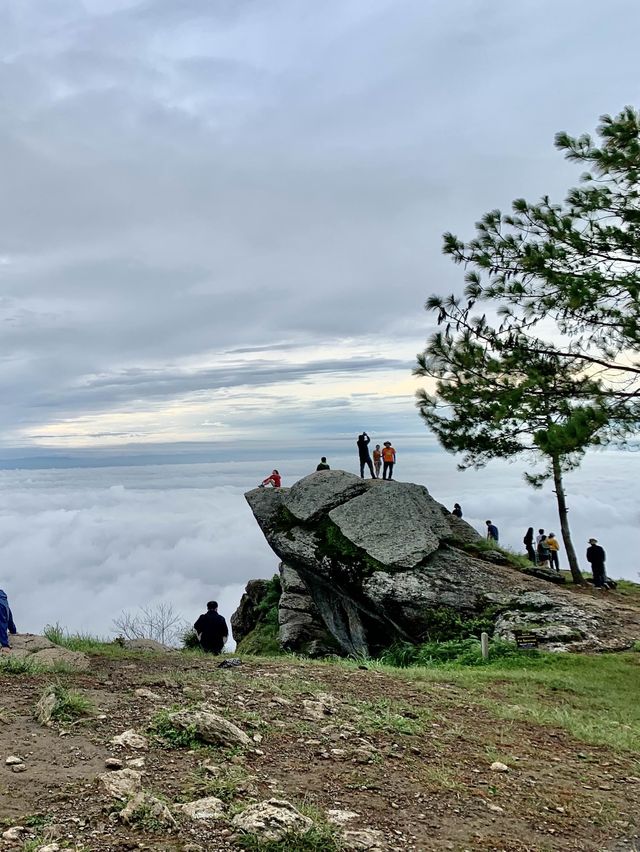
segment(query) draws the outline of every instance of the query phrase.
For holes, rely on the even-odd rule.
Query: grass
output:
[[[640,750],[640,703],[636,700],[640,690],[640,657],[633,652],[614,654],[582,655],[538,653],[532,656],[529,651],[525,659],[507,658],[491,666],[471,667],[451,662],[429,668],[408,669],[415,680],[456,682],[474,693],[474,700],[486,707],[498,718],[530,722],[562,729],[578,740],[595,745],[605,745],[615,750],[636,752]],[[494,696],[487,694],[490,686]],[[500,695],[495,698],[496,687]]]
[[[196,749],[200,748],[204,745],[197,734],[194,726],[190,726],[186,729],[176,726],[170,718],[170,713],[179,708],[173,708],[173,710],[162,709],[152,718],[149,724],[148,729],[149,734],[164,748],[177,748]]]
[[[51,718],[60,721],[72,721],[76,719],[93,715],[96,709],[94,705],[88,698],[77,691],[68,689],[60,684],[55,684],[47,687],[44,691],[42,697],[51,694],[55,695],[55,702],[51,714]]]
[[[519,651],[515,644],[496,640],[490,643],[488,660],[482,658],[480,642],[474,638],[426,643],[415,645],[405,642],[396,643],[380,655],[381,663],[401,668],[413,666],[436,666],[448,663],[453,663],[459,666],[486,666],[500,664],[508,660],[513,665],[526,665],[529,659],[539,656],[537,651],[525,652]]]
[[[424,729],[424,723],[431,717],[427,710],[418,711],[407,708],[404,704],[385,699],[375,701],[361,701],[354,704],[357,712],[353,720],[361,729],[373,732],[383,732],[404,735],[413,735],[422,733]]]
[[[12,654],[0,656],[0,674],[11,675],[36,674],[40,673],[44,670],[43,667],[32,662],[27,658],[14,657]]]
[[[85,633],[70,634],[67,630],[58,623],[51,625],[46,625],[43,632],[44,636],[56,645],[75,651],[87,653],[97,653],[120,656],[127,652],[119,643]]]
[[[337,832],[329,827],[320,826],[312,828],[303,835],[290,834],[279,840],[266,840],[252,834],[241,835],[235,839],[236,846],[248,852],[341,852],[345,847],[339,840]]]
[[[186,787],[181,797],[185,801],[191,801],[192,799],[213,796],[228,804],[232,803],[237,796],[238,792],[242,792],[246,788],[247,782],[247,771],[242,767],[231,764],[227,766],[220,765],[220,775],[211,775],[203,768],[199,768],[195,774],[193,783]]]

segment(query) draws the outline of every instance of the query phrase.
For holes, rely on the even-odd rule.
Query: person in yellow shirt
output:
[[[396,453],[390,442],[386,441],[384,444],[382,451],[383,469],[383,479],[392,480],[393,468],[396,461]]]
[[[555,569],[558,574],[560,570],[559,565],[559,543],[554,533],[550,532],[547,537],[546,543],[548,548],[551,567]]]

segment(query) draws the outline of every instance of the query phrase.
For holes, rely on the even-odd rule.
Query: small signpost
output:
[[[538,638],[534,632],[522,630],[514,630],[514,634],[518,650],[529,650],[538,648]]]
[[[489,638],[487,632],[481,632],[481,651],[483,659],[487,660],[489,656]]]

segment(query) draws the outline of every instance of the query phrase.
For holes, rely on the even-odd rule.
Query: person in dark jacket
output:
[[[495,541],[497,544],[499,540],[499,532],[497,526],[490,520],[486,520],[487,532],[486,538],[490,541]]]
[[[529,527],[523,539],[523,542],[525,546],[529,560],[532,562],[536,562],[536,554],[533,545],[534,535],[533,528]]]
[[[587,560],[591,565],[594,587],[599,588],[604,588],[606,583],[606,576],[605,565],[606,555],[604,550],[597,542],[596,538],[589,538],[589,546],[586,552],[586,556]]]
[[[220,654],[228,638],[228,628],[225,620],[218,612],[218,604],[214,601],[207,602],[207,612],[201,615],[195,623],[194,628],[198,637],[201,646],[204,651],[215,654]]]
[[[6,654],[10,649],[8,634],[16,635],[17,631],[13,618],[6,593],[0,589],[0,651]]]
[[[370,438],[365,431],[358,436],[357,443],[360,467],[360,474],[361,478],[364,478],[364,468],[367,464],[371,477],[376,479],[368,446],[370,442]]]
[[[319,471],[326,470],[330,470],[330,467],[327,461],[326,457],[321,457],[321,462],[317,465],[316,472]]]
[[[461,507],[459,503],[454,503],[454,505],[453,509],[451,513],[457,517],[462,518],[463,516]]]

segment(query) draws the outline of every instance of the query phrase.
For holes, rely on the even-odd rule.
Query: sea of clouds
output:
[[[0,587],[8,592],[19,630],[39,633],[45,625],[58,622],[70,630],[113,636],[112,620],[125,610],[133,612],[142,606],[170,603],[189,623],[194,621],[208,599],[217,598],[226,617],[235,609],[248,579],[273,575],[279,562],[266,543],[242,495],[272,469],[273,462],[240,461],[232,462],[98,468],[0,471]],[[500,527],[502,543],[519,551],[527,525],[559,532],[551,488],[536,492],[523,483],[520,467],[496,463],[481,471],[457,472],[454,460],[440,451],[399,453],[396,477],[425,484],[435,497],[450,507],[455,500],[462,504],[466,518],[481,531],[488,517]],[[583,562],[587,538],[595,535],[606,549],[610,576],[638,580],[638,529],[640,518],[640,493],[637,487],[640,459],[638,453],[604,452],[588,455],[580,471],[566,477],[574,543]],[[279,462],[286,486],[315,468],[318,458],[305,457]],[[330,457],[333,466],[356,471],[353,455]]]

